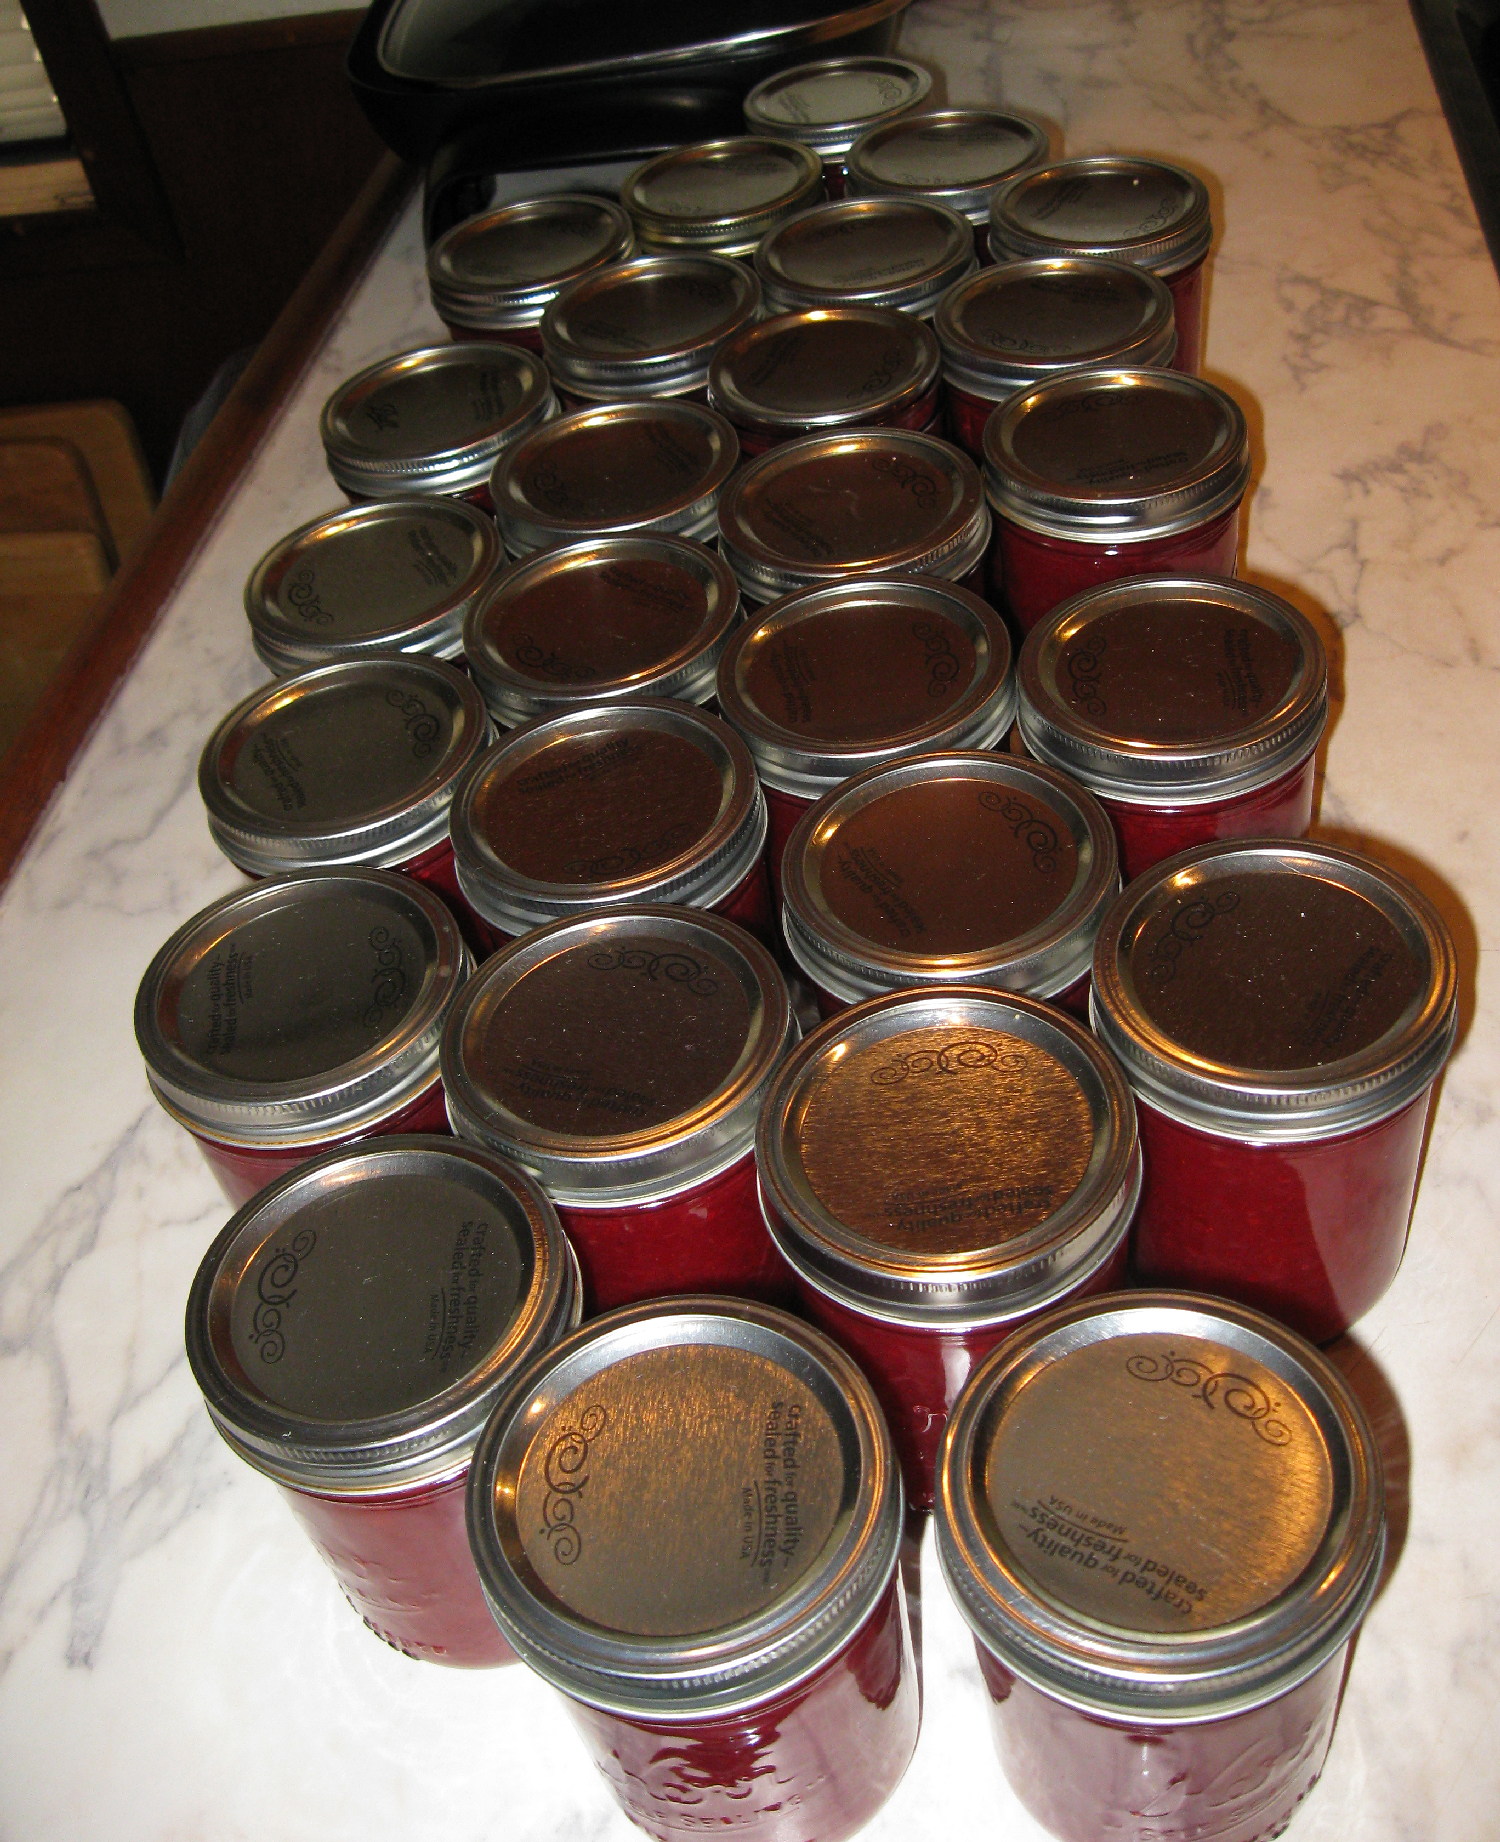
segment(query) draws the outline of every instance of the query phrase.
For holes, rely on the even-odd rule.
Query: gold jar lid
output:
[[[814,149],[825,158],[843,154],[860,135],[921,105],[931,91],[932,79],[927,71],[905,59],[891,56],[856,56],[804,63],[777,72],[758,83],[744,99],[745,120],[752,133],[799,142]]]
[[[748,257],[764,235],[780,221],[824,196],[822,159],[801,143],[756,134],[682,146],[657,156],[632,172],[621,187],[621,201],[631,214],[643,252],[708,249],[725,256]]]
[[[547,307],[562,291],[599,268],[630,258],[636,245],[630,215],[616,201],[578,191],[513,200],[458,223],[439,237],[428,253],[427,270],[433,306],[447,324],[488,331],[536,327]]]
[[[983,109],[944,109],[903,116],[866,130],[850,150],[846,163],[846,186],[852,196],[885,195],[926,197],[944,203],[979,227],[988,227],[991,196],[1002,181],[1043,162],[1049,153],[1048,135],[1039,124],[1019,114]]]
[[[993,261],[1061,255],[1092,255],[1133,262],[1163,276],[1174,275],[1207,255],[1212,235],[1209,194],[1202,181],[1183,168],[1124,154],[1076,157],[1015,176],[995,192],[990,211],[990,241]]]
[[[754,263],[769,311],[776,312],[851,304],[886,307],[929,318],[946,291],[977,267],[971,224],[947,205],[921,198],[848,198],[821,204],[790,218],[767,234],[755,250]]]

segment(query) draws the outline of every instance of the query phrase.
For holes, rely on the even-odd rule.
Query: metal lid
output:
[[[466,659],[492,713],[508,727],[581,704],[647,695],[703,704],[713,696],[717,664],[739,615],[739,588],[723,559],[699,544],[666,535],[601,539],[537,553],[512,565],[470,611],[464,637]]]
[[[515,200],[454,225],[429,249],[427,269],[433,305],[445,323],[481,329],[507,329],[533,327],[560,291],[597,269],[631,256],[636,244],[630,215],[616,201],[580,191]]]
[[[530,1366],[498,1406],[477,1447],[468,1494],[470,1538],[484,1589],[498,1623],[519,1654],[557,1688],[595,1706],[674,1722],[741,1709],[794,1686],[834,1656],[875,1610],[896,1568],[903,1520],[899,1472],[885,1423],[868,1383],[852,1360],[822,1333],[780,1311],[735,1300],[691,1297],[644,1303],[591,1322]]]
[[[484,1150],[445,1138],[394,1135],[360,1142],[307,1163],[264,1189],[234,1216],[209,1248],[193,1282],[186,1315],[187,1357],[217,1428],[244,1459],[279,1482],[306,1489],[345,1492],[388,1489],[443,1475],[465,1464],[498,1393],[524,1362],[577,1325],[581,1301],[573,1261],[552,1204],[528,1175]]]
[[[427,347],[396,354],[361,371],[331,395],[321,413],[320,432],[329,469],[339,485],[357,496],[376,498],[402,491],[459,494],[484,485],[499,456],[557,411],[550,380],[538,357],[495,341]]]
[[[1075,776],[1099,796],[1128,801],[1185,804],[1230,797],[1274,781],[1315,750],[1327,720],[1327,669],[1324,648],[1312,624],[1284,599],[1262,588],[1229,580],[1156,575],[1111,583],[1067,601],[1031,631],[1021,652],[1019,725],[1029,753]]]
[[[744,99],[745,120],[752,133],[803,143],[824,156],[843,154],[866,131],[921,104],[931,91],[932,79],[926,69],[894,56],[866,56],[821,60],[778,71],[757,84]]]
[[[784,1257],[816,1288],[865,1315],[934,1327],[999,1322],[1039,1310],[1085,1280],[1111,1257],[1128,1231],[1140,1190],[1141,1164],[1131,1092],[1118,1066],[1080,1023],[1034,1000],[963,986],[877,998],[835,1016],[795,1050],[778,1072],[762,1110],[755,1149],[765,1220]]]
[[[643,250],[713,250],[725,256],[748,257],[765,234],[786,217],[824,196],[823,168],[820,158],[800,143],[761,136],[743,136],[682,146],[657,156],[632,172],[621,187],[621,200],[631,214]]]
[[[1439,913],[1417,889],[1380,863],[1320,842],[1267,840],[1210,845],[1169,858],[1133,882],[1107,915],[1098,936],[1093,974],[1093,1027],[1123,1063],[1137,1097],[1183,1123],[1253,1141],[1313,1140],[1348,1132],[1386,1117],[1426,1092],[1451,1052],[1457,1025],[1457,970],[1453,942]]]
[[[1007,733],[1014,718],[1015,692],[1009,637],[1002,618],[976,594],[924,577],[861,578],[783,597],[734,633],[719,666],[718,697],[721,713],[746,740],[764,784],[812,800],[870,766],[934,749],[991,748]]]
[[[1016,176],[995,192],[990,211],[990,242],[993,259],[1073,255],[1103,256],[1130,262],[1171,277],[1207,255],[1212,235],[1209,194],[1201,179],[1177,166],[1133,156],[1103,155],[1069,159]]]
[[[456,783],[493,736],[481,693],[462,671],[435,658],[389,653],[327,665],[264,686],[237,704],[211,733],[199,761],[199,786],[214,842],[244,871],[257,875],[316,865],[367,863],[390,867],[401,864],[444,840]]]
[[[807,434],[895,421],[936,391],[940,365],[939,345],[929,326],[910,315],[885,308],[848,306],[788,313],[751,325],[717,349],[708,372],[708,401],[742,431],[776,441]]]
[[[694,538],[706,537],[714,531],[719,495],[739,459],[738,441],[732,426],[715,412],[688,401],[659,400],[611,405],[563,416],[536,431],[501,458],[490,485],[500,529],[512,556],[588,538],[652,530]]]
[[[244,602],[256,653],[278,676],[375,652],[403,651],[452,658],[460,654],[463,619],[503,556],[493,519],[463,500],[419,496],[369,502],[314,519],[281,539],[259,562],[246,583]]]
[[[798,1032],[784,980],[765,947],[723,917],[662,905],[588,913],[529,933],[487,960],[454,1010],[443,1042],[442,1063],[450,1119],[459,1136],[485,1144],[532,1170],[556,1199],[575,1207],[649,1202],[707,1180],[750,1152],[759,1108],[772,1074]]]
[[[436,1080],[441,1027],[472,965],[453,916],[435,893],[411,878],[374,870],[329,870],[267,880],[223,898],[194,916],[156,953],[135,998],[135,1030],[151,1084],[161,1104],[192,1129],[224,1142],[258,1145],[310,1143],[371,1124],[403,1107]]]
[[[877,429],[808,437],[783,444],[747,463],[727,486],[719,506],[720,548],[748,597],[761,604],[794,590],[857,575],[909,572],[960,580],[984,557],[991,523],[977,467],[965,454],[933,436],[907,430]]]
[[[982,985],[1044,998],[1062,993],[1087,974],[1100,921],[1119,888],[1116,841],[1109,820],[1094,798],[1057,771],[1002,754],[943,751],[872,768],[833,791],[801,818],[783,856],[783,923],[791,955],[817,985],[848,1003],[911,985]]]
[[[769,233],[755,251],[754,262],[769,311],[860,304],[898,309],[917,315],[930,315],[947,289],[977,267],[970,223],[945,205],[920,198],[845,198],[804,211]]]
[[[1046,161],[1050,149],[1046,130],[1025,116],[987,109],[948,109],[904,117],[869,129],[853,146],[846,161],[846,184],[849,195],[913,195],[936,199],[968,218],[975,226],[988,227],[991,196],[999,182]]]
[[[1248,487],[1251,465],[1248,429],[1243,412],[1227,393],[1199,378],[1167,370],[1095,370],[1069,372],[1011,396],[987,422],[984,431],[985,489],[994,510],[1024,528],[1052,536],[1124,542],[1156,538],[1198,526],[1234,508]]]
[[[1337,1370],[1314,1348],[1266,1316],[1218,1298],[1140,1291],[1062,1307],[1014,1334],[973,1373],[948,1420],[935,1518],[938,1559],[961,1612],[982,1643],[1016,1674],[1058,1700],[1098,1716],[1176,1725],[1217,1718],[1263,1704],[1309,1676],[1353,1635],[1375,1591],[1384,1549],[1384,1493],[1379,1451],[1363,1412]]]
[[[704,253],[638,257],[583,279],[549,308],[541,325],[547,365],[557,383],[574,395],[603,400],[684,393],[703,389],[712,355],[722,342],[755,320],[760,308],[760,284],[747,265],[727,257]]]
[[[1062,371],[1082,367],[1155,367],[1169,365],[1177,347],[1173,300],[1167,284],[1147,270],[1097,258],[1071,257],[1009,262],[983,269],[951,290],[939,305],[932,325],[942,348],[944,377],[951,384],[996,399],[1045,380]]]
[[[600,905],[661,901],[708,909],[727,897],[754,868],[763,852],[768,820],[765,803],[747,746],[727,724],[691,706],[664,700],[636,699],[566,711],[515,730],[479,759],[453,804],[450,826],[460,888],[479,914],[511,934]]]

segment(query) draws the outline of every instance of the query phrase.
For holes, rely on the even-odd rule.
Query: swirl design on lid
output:
[[[550,1543],[553,1557],[559,1565],[572,1566],[582,1553],[582,1537],[576,1525],[576,1503],[590,1481],[587,1467],[591,1445],[599,1438],[609,1421],[605,1408],[596,1404],[583,1409],[577,1427],[565,1429],[549,1446],[543,1466],[548,1489],[543,1503],[541,1535]]]
[[[890,1086],[910,1078],[939,1073],[951,1074],[992,1067],[1009,1073],[1025,1068],[1025,1058],[1020,1053],[1003,1051],[993,1043],[977,1037],[957,1038],[932,1050],[922,1050],[899,1056],[871,1072],[869,1079],[873,1085]]]
[[[685,985],[695,995],[707,997],[717,992],[719,983],[708,972],[708,963],[681,952],[655,953],[633,948],[599,950],[590,955],[587,963],[591,969],[599,971],[642,971],[648,980],[664,979],[668,982]]]
[[[1259,1438],[1272,1447],[1283,1447],[1291,1442],[1292,1433],[1285,1423],[1275,1417],[1278,1405],[1256,1382],[1232,1370],[1214,1371],[1207,1362],[1170,1351],[1157,1355],[1136,1354],[1127,1359],[1126,1370],[1135,1379],[1152,1383],[1165,1381],[1189,1391],[1189,1398],[1200,1400],[1209,1412],[1219,1403],[1234,1417],[1250,1424]]]
[[[269,1364],[278,1363],[286,1349],[282,1332],[283,1314],[296,1294],[296,1282],[301,1266],[315,1248],[316,1234],[309,1228],[304,1228],[291,1238],[290,1243],[276,1247],[257,1281],[258,1300],[253,1314],[249,1339],[258,1349],[262,1361]]]

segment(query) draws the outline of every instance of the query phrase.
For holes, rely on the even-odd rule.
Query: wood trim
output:
[[[126,71],[217,57],[226,57],[327,44],[349,45],[363,15],[363,8],[358,8],[150,34],[110,41],[116,61]]]
[[[8,879],[32,832],[155,625],[162,609],[207,536],[227,496],[288,395],[306,369],[331,321],[367,267],[415,182],[413,172],[387,153],[258,349],[255,356],[164,498],[139,544],[107,590],[89,635],[70,653],[0,767],[0,886]]]

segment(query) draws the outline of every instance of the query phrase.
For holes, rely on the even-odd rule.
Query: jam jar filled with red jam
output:
[[[974,594],[950,584],[917,577],[867,577],[785,596],[735,632],[719,666],[718,706],[753,754],[769,811],[768,865],[779,910],[782,854],[795,826],[820,797],[867,768],[932,750],[997,747],[1012,724],[1015,696],[1009,637],[1002,619]]]
[[[1095,370],[1062,375],[1012,397],[988,420],[983,434],[985,490],[996,518],[991,563],[992,599],[1001,596],[1025,632],[1058,604],[1092,587],[1129,576],[1171,573],[1231,577],[1236,573],[1242,503],[1252,468],[1244,413],[1223,390],[1196,378],[1166,370]]]
[[[135,1029],[152,1090],[166,1111],[192,1134],[225,1194],[237,1207],[274,1179],[322,1153],[371,1135],[448,1130],[438,1062],[442,1026],[473,963],[452,914],[433,892],[410,879],[378,871],[343,868],[267,880],[219,900],[192,918],[160,949],[141,981],[135,1004]]]
[[[844,306],[781,314],[748,327],[718,348],[709,369],[708,401],[736,427],[742,454],[750,458],[790,439],[857,428],[894,427],[934,431],[940,421],[939,348],[930,327],[912,316],[887,308]]]
[[[744,99],[745,122],[752,134],[793,141],[812,149],[821,159],[829,198],[842,197],[846,183],[846,157],[851,146],[864,134],[921,106],[930,93],[932,80],[928,71],[903,59],[889,56],[858,56],[812,62],[779,71],[761,81]]]
[[[996,191],[990,209],[990,250],[994,261],[1057,256],[1096,256],[1131,262],[1161,276],[1172,292],[1178,341],[1175,368],[1195,375],[1200,368],[1202,343],[1203,269],[1213,235],[1208,190],[1195,175],[1176,166],[1131,156],[1102,155],[1070,159],[1017,176]]]
[[[866,130],[848,153],[845,163],[845,186],[850,196],[890,196],[926,199],[946,205],[967,219],[973,231],[976,254],[981,263],[987,258],[990,201],[995,188],[1004,180],[1045,162],[1051,150],[1045,129],[1027,117],[1007,112],[967,108],[929,111],[897,118]]]
[[[1128,882],[1162,859],[1196,845],[1230,837],[1302,837],[1311,822],[1316,751],[1327,719],[1327,657],[1314,627],[1286,601],[1264,589],[1230,581],[1162,576],[1134,578],[1088,592],[1058,608],[1028,635],[1018,669],[1020,735],[1029,754],[1070,774],[1094,793],[1111,817],[1120,847],[1122,877]]]
[[[1146,1170],[1134,1252],[1135,1270],[1148,1282],[1187,1285],[1242,1299],[1320,1342],[1341,1334],[1385,1293],[1400,1264],[1407,1236],[1431,1091],[1452,1047],[1457,1021],[1455,952],[1441,916],[1416,889],[1381,864],[1319,842],[1254,841],[1212,844],[1167,860],[1133,883],[1106,917],[1095,947],[1093,1023],[1122,1063],[1135,1092]]]
[[[498,1623],[522,1659],[555,1688],[624,1814],[659,1842],[710,1831],[752,1842],[844,1842],[881,1808],[902,1777],[916,1745],[921,1699],[898,1563],[903,1519],[897,1466],[876,1400],[853,1362],[822,1334],[782,1312],[706,1297],[646,1304],[587,1325],[530,1366],[497,1407],[477,1447],[467,1505],[478,1572]]]
[[[488,1146],[536,1173],[561,1214],[580,1261],[589,1311],[606,1310],[644,1298],[706,1289],[775,1299],[789,1291],[789,1276],[765,1230],[756,1199],[753,1145],[756,1117],[771,1076],[798,1033],[784,980],[764,947],[723,919],[685,910],[649,906],[596,912],[533,932],[490,959],[453,1015],[441,1050],[451,1121],[459,1136]]]
[[[858,304],[889,308],[929,319],[946,290],[977,266],[969,222],[945,206],[920,199],[883,198],[845,199],[803,211],[767,235],[755,252],[754,263],[769,312]]]
[[[941,1462],[935,1529],[939,1566],[974,1639],[1000,1765],[1021,1804],[1059,1842],[1157,1842],[1167,1835],[1203,1842],[1257,1842],[1280,1835],[1319,1777],[1332,1735],[1351,1645],[1378,1583],[1385,1543],[1384,1485],[1379,1453],[1364,1414],[1336,1368],[1272,1319],[1220,1299],[1159,1291],[1118,1294],[1060,1308],[1021,1330],[973,1374],[950,1419]]]
[[[740,136],[682,146],[660,154],[632,172],[621,187],[621,201],[632,217],[642,253],[711,252],[730,257],[748,258],[765,235],[785,218],[825,197],[822,163],[818,156],[798,143],[761,136]]]
[[[516,1660],[488,1611],[466,1536],[465,1490],[474,1444],[499,1393],[530,1357],[577,1326],[580,1306],[575,1268],[554,1210],[532,1178],[488,1153],[448,1138],[400,1135],[341,1150],[303,1166],[261,1192],[230,1221],[203,1258],[189,1297],[185,1330],[189,1360],[216,1427],[239,1457],[276,1482],[353,1607],[374,1633],[408,1656],[458,1666],[492,1666]]]
[[[629,214],[616,201],[581,191],[508,201],[451,227],[432,245],[426,261],[432,304],[456,341],[496,340],[540,354],[542,315],[561,292],[583,278],[635,254],[635,236]]]
[[[1141,1165],[1131,1095],[1121,1071],[1079,1021],[1033,1000],[969,986],[871,999],[824,1024],[781,1065],[762,1111],[755,1149],[762,1201],[770,1232],[794,1273],[802,1311],[855,1356],[874,1387],[894,1436],[909,1504],[932,1508],[938,1455],[948,1413],[971,1369],[996,1345],[1051,1305],[1122,1284],[1129,1226],[1140,1189]]]
[[[979,985],[1050,1000],[1082,1016],[1086,1011],[1093,944],[1105,912],[1119,889],[1115,840],[1107,817],[1092,796],[1059,772],[1001,754],[937,751],[866,770],[826,796],[799,821],[783,856],[783,925],[790,954],[814,985],[825,1017],[845,1005],[913,985]]]
[[[416,349],[392,355],[361,371],[335,391],[322,410],[320,432],[329,470],[348,498],[356,502],[408,494],[434,494],[470,500],[484,510],[492,510],[489,481],[498,459],[531,431],[556,414],[557,405],[546,369],[538,357],[511,346],[479,342]]]

